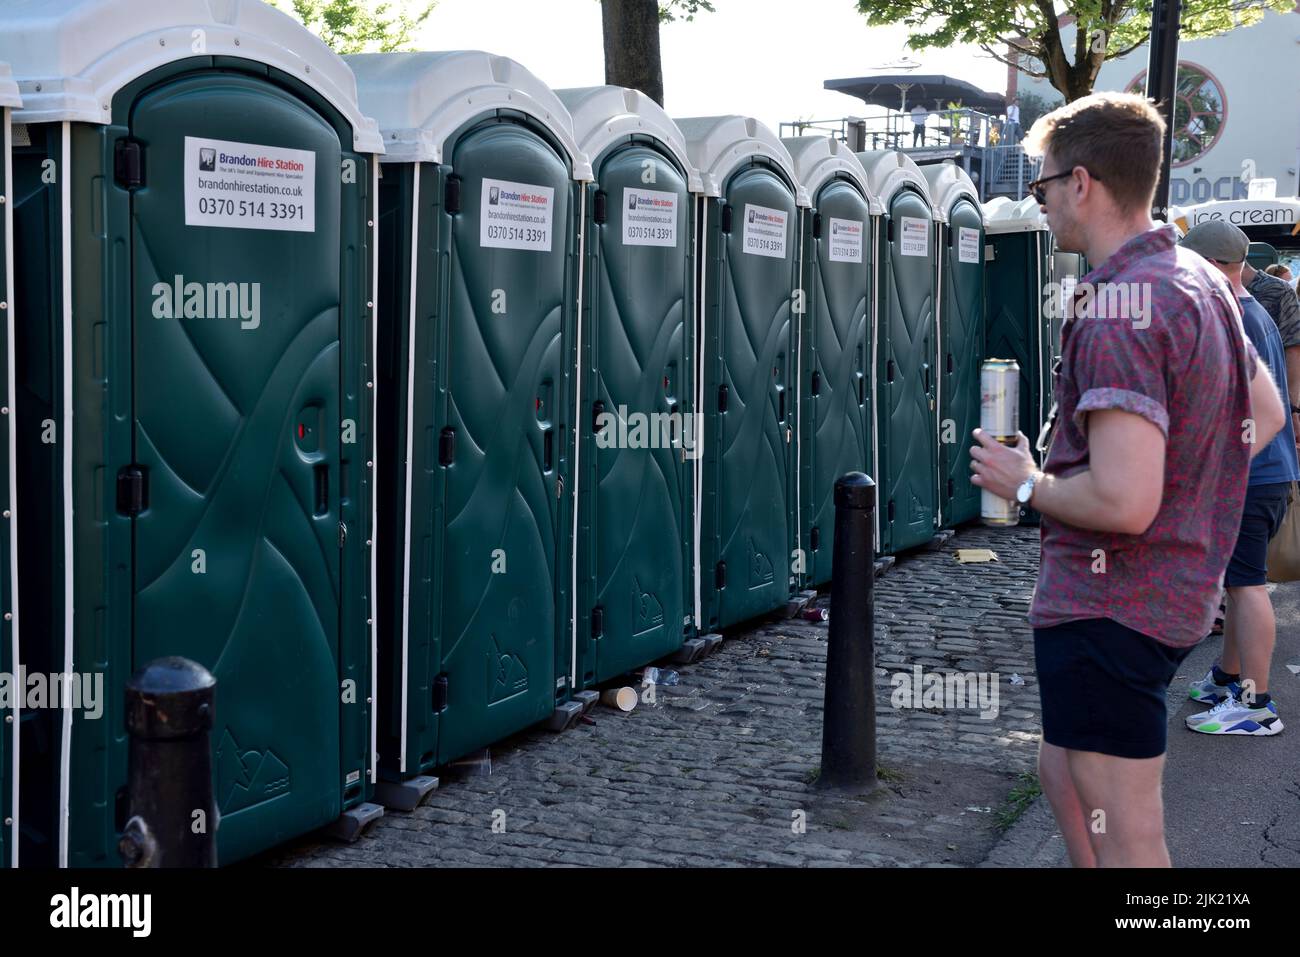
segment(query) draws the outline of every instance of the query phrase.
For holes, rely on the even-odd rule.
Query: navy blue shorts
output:
[[[1248,486],[1239,533],[1224,579],[1226,587],[1243,587],[1266,584],[1266,560],[1268,544],[1280,527],[1287,510],[1289,483]]]
[[[1170,682],[1191,648],[1174,648],[1110,619],[1092,618],[1035,630],[1036,673],[1039,686],[1044,741],[1058,747],[1136,759],[1157,757],[1165,753],[1168,718],[1166,696]]]

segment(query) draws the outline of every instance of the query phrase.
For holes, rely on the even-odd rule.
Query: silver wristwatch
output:
[[[1015,498],[1017,503],[1021,505],[1028,505],[1032,497],[1033,491],[1042,473],[1035,471],[1017,488]]]

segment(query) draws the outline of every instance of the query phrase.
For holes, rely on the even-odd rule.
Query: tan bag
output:
[[[1267,552],[1267,577],[1269,581],[1281,583],[1300,580],[1300,483],[1292,482],[1289,489],[1287,511],[1277,533],[1270,541]]]

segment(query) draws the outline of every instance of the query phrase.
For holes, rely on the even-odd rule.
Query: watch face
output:
[[[1032,496],[1033,483],[1030,479],[1017,488],[1016,497],[1017,502],[1021,504],[1026,504]]]

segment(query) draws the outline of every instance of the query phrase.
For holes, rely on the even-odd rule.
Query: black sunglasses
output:
[[[1027,185],[1027,189],[1039,205],[1045,205],[1047,200],[1042,186],[1051,181],[1071,176],[1075,168],[1083,168],[1092,179],[1100,182],[1102,178],[1083,167],[1072,167],[1068,170],[1048,177],[1043,177],[1030,181]]]

